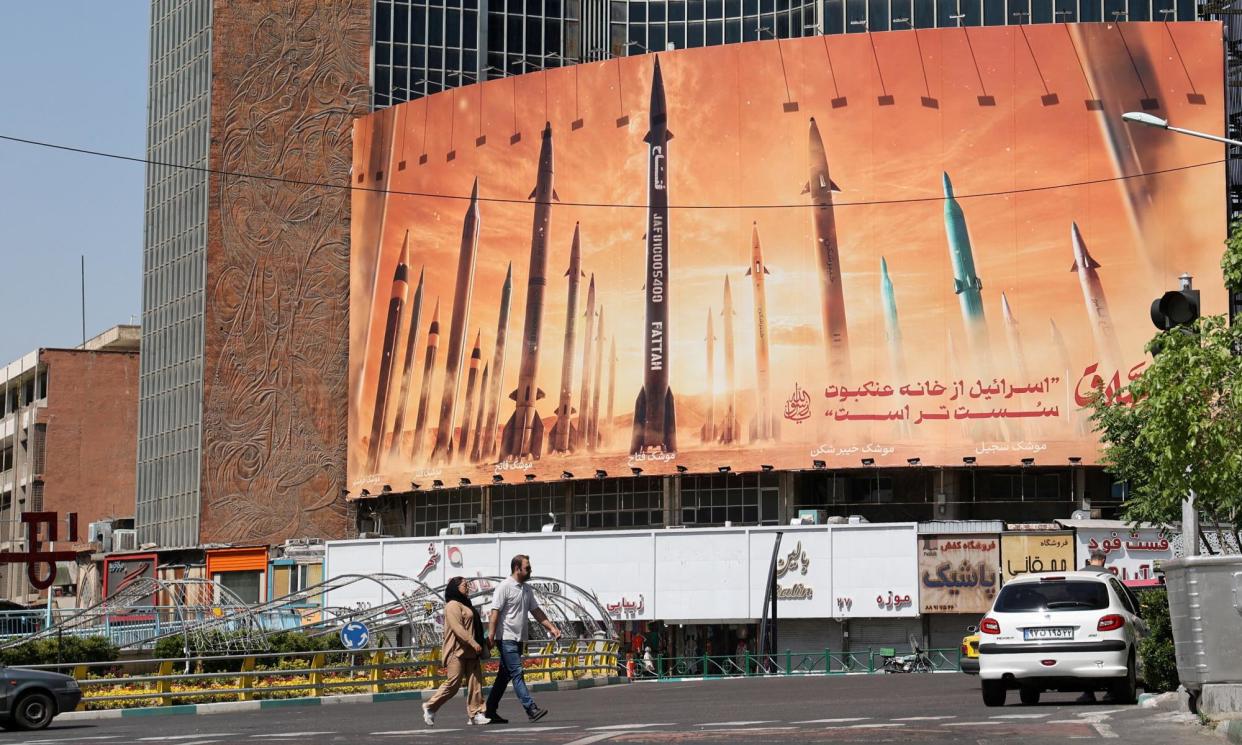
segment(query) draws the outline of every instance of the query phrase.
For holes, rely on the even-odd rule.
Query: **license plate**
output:
[[[1073,639],[1073,627],[1039,627],[1037,628],[1028,628],[1024,629],[1024,639],[1028,641],[1032,641],[1058,639]]]

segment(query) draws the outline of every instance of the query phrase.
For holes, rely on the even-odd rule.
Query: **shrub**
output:
[[[119,648],[107,638],[102,636],[84,637],[69,636],[67,637],[52,637],[30,641],[12,648],[0,650],[0,663],[12,666],[24,665],[77,664],[115,661],[119,655]]]
[[[1144,591],[1140,596],[1140,606],[1141,614],[1149,629],[1148,634],[1139,644],[1139,650],[1144,666],[1145,691],[1156,693],[1175,690],[1179,685],[1167,593],[1164,589]]]

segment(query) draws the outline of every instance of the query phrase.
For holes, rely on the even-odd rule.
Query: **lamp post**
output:
[[[1209,140],[1235,146],[1242,146],[1242,141],[1235,140],[1170,125],[1167,120],[1142,112],[1127,112],[1122,115],[1122,119],[1132,124],[1138,124]]]

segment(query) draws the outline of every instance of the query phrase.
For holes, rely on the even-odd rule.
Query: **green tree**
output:
[[[1123,517],[1130,521],[1162,524],[1181,520],[1181,503],[1191,489],[1196,493],[1196,505],[1209,526],[1218,529],[1221,522],[1236,522],[1242,511],[1242,403],[1242,356],[1234,352],[1242,348],[1242,326],[1230,326],[1225,316],[1207,316],[1198,320],[1191,329],[1177,328],[1157,334],[1148,345],[1148,351],[1159,351],[1137,379],[1118,389],[1108,390],[1102,384],[1090,404],[1091,418],[1103,446],[1103,463],[1116,477],[1128,483],[1129,496],[1123,507]],[[1242,289],[1242,226],[1235,226],[1222,262],[1227,288]]]

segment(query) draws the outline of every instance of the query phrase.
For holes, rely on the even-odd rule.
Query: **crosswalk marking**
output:
[[[869,720],[871,717],[848,717],[846,718],[834,718],[796,721],[792,724],[826,724],[835,723],[856,722]]]
[[[898,722],[909,721],[935,721],[951,719],[955,719],[957,716],[949,715],[945,715],[941,716],[918,716],[898,718],[894,718],[892,721]]]
[[[655,727],[660,727],[675,726],[671,723],[648,723],[644,724],[622,724],[588,728],[591,731],[617,731],[634,730]]]
[[[740,726],[747,726],[763,724],[774,722],[776,720],[757,720],[753,721],[739,721],[721,722],[705,723],[697,725],[703,727],[717,727]]]
[[[1002,720],[1009,719],[1038,719],[1045,718],[1051,715],[1050,713],[1040,713],[1036,714],[1018,714],[996,715],[989,718]]]

